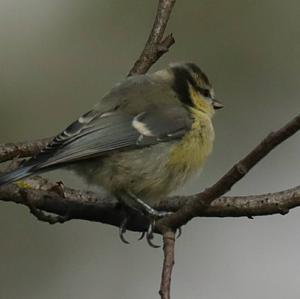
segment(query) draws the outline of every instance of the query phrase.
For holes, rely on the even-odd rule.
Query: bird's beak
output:
[[[217,109],[215,110],[223,108],[224,106],[221,102],[214,99],[212,102],[213,104],[214,109]]]

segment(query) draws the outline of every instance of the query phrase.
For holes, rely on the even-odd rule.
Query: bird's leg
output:
[[[135,205],[134,209],[140,211],[144,214],[151,217],[156,218],[161,218],[169,215],[173,213],[172,212],[164,211],[159,211],[153,208],[138,197],[136,195],[129,191],[127,191],[128,196],[130,197],[135,204],[134,207]]]
[[[161,247],[152,242],[153,238],[153,232],[155,225],[155,220],[172,214],[172,212],[160,211],[156,210],[142,200],[130,191],[122,192],[122,196],[118,198],[123,205],[122,205],[125,211],[129,209],[128,208],[136,211],[143,215],[148,217],[149,221],[149,225],[147,231],[142,233],[141,237],[138,239],[140,240],[146,235],[147,242],[151,247],[156,248]],[[130,209],[125,217],[120,226],[119,234],[120,238],[124,243],[128,244],[129,242],[125,239],[124,235],[126,231],[126,227],[130,216]],[[179,236],[181,231],[179,230]]]
[[[148,227],[148,229],[146,233],[146,237],[148,243],[151,247],[156,248],[160,247],[161,246],[155,244],[152,242],[153,236],[153,230],[155,226],[155,221],[157,218],[161,218],[169,215],[173,213],[172,212],[162,211],[158,211],[154,209],[134,194],[131,192],[126,191],[129,197],[130,197],[135,204],[135,209],[136,209],[141,212],[145,215],[148,216],[150,223]],[[142,239],[144,237],[145,233],[142,233],[141,237],[138,239]]]
[[[148,233],[147,234],[147,239],[148,243],[153,237],[153,228],[155,225],[155,218],[160,218],[173,214],[173,212],[163,211],[158,211],[154,209],[132,193],[129,193],[134,199],[135,200],[143,207],[148,214],[150,216],[154,217],[154,219],[150,224],[148,228],[148,232],[149,232],[150,229],[150,233]],[[178,229],[177,235],[177,239],[181,236],[182,232],[182,230],[180,226]],[[143,238],[145,234],[144,231],[139,239],[143,239]]]

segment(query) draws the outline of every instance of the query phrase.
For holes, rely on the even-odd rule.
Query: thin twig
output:
[[[34,141],[24,142],[12,143],[0,144],[0,163],[11,160],[17,157],[17,158],[21,158],[33,156],[37,154],[48,144],[51,139],[49,138],[45,138],[47,139],[42,139]]]
[[[182,208],[177,212],[157,222],[157,226],[163,229],[171,227],[175,229],[187,223],[188,221],[202,213],[204,209],[208,209],[211,203],[216,199],[230,190],[233,185],[241,179],[262,159],[281,143],[296,133],[300,128],[300,114],[299,114],[284,126],[275,132],[271,133],[247,155],[230,169],[224,176],[211,187],[200,193],[195,195],[193,200]]]
[[[161,297],[161,299],[171,299],[170,292],[172,273],[173,267],[175,263],[175,233],[172,231],[166,231],[163,235],[163,244],[164,259],[162,272],[161,283],[159,293]]]
[[[159,0],[159,3],[157,9],[156,17],[149,36],[144,48],[140,56],[130,71],[128,75],[139,74],[143,74],[147,72],[150,68],[163,54],[167,52],[169,48],[173,45],[175,41],[172,34],[169,35],[164,38],[163,37],[171,12],[176,0]]]

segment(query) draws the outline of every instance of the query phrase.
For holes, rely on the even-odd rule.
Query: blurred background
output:
[[[0,0],[0,142],[24,141],[54,135],[96,103],[101,96],[125,76],[144,46],[155,15],[157,1],[123,0]],[[282,125],[300,111],[300,2],[296,0],[227,0],[177,1],[167,31],[174,33],[176,43],[152,70],[165,67],[169,62],[194,61],[204,69],[213,83],[217,96],[227,106],[215,116],[216,140],[215,149],[201,174],[175,193],[190,194],[200,191],[214,182],[236,161],[252,149],[266,134]],[[162,250],[150,248],[145,242],[137,242],[137,233],[127,233],[132,245],[125,245],[119,241],[117,228],[97,223],[74,221],[52,226],[38,221],[22,206],[0,202],[0,299],[32,299],[157,298],[162,264]],[[257,217],[253,220],[228,218],[196,219],[183,228],[183,234],[176,245],[176,262],[173,279],[173,298],[235,299],[266,298],[300,298],[300,209],[295,209],[285,216]],[[299,184],[300,170],[300,139],[298,134],[280,146],[252,170],[250,174],[233,188],[230,194],[241,195],[280,191]],[[67,185],[85,189],[89,188],[72,174],[56,170],[48,175],[51,179],[64,181]],[[158,235],[155,242],[162,242]]]

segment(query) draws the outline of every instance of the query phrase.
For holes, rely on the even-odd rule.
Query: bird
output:
[[[152,236],[152,220],[166,216],[169,212],[155,210],[152,206],[155,202],[162,199],[182,185],[196,172],[202,167],[212,150],[215,135],[212,120],[216,110],[223,108],[223,104],[215,98],[214,90],[207,76],[196,63],[188,62],[170,64],[167,68],[148,74],[130,76],[114,86],[93,108],[81,116],[53,139],[42,151],[35,156],[23,162],[18,169],[11,171],[0,176],[0,186],[6,184],[21,180],[31,175],[62,167],[75,171],[80,176],[89,184],[99,185],[115,196],[125,208],[139,211],[151,219],[147,237],[149,243]],[[127,220],[126,216],[120,228],[120,236],[123,241],[127,242],[123,235],[126,230]]]

